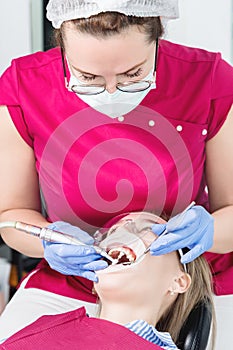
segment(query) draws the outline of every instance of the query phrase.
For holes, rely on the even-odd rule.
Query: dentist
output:
[[[12,229],[2,230],[1,235],[8,245],[28,256],[45,258],[36,269],[22,284],[0,319],[0,339],[8,337],[43,314],[56,314],[75,309],[84,304],[89,314],[94,315],[95,296],[91,293],[93,281],[98,280],[94,271],[105,268],[106,264],[91,246],[93,242],[92,233],[117,214],[141,210],[148,210],[171,217],[166,226],[169,233],[151,245],[151,255],[160,255],[185,247],[189,247],[189,252],[183,256],[182,264],[191,261],[204,252],[214,271],[215,292],[219,294],[232,294],[233,208],[233,119],[232,112],[233,90],[233,68],[222,59],[220,54],[175,44],[162,39],[164,19],[178,18],[177,0],[152,1],[136,0],[82,0],[50,0],[47,9],[47,16],[54,26],[58,47],[46,52],[40,52],[14,60],[0,80],[0,134],[1,188],[0,221],[22,221],[72,234],[86,243],[88,247],[46,243]],[[197,204],[189,210],[180,222],[176,218],[192,200]],[[164,228],[157,224],[152,228],[158,235]],[[41,213],[41,197],[46,211],[45,217]],[[81,285],[82,294],[76,294]],[[17,312],[21,315],[20,319],[14,316]]]

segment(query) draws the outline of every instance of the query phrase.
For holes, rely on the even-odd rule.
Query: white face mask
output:
[[[128,113],[137,107],[149,92],[152,89],[156,89],[156,85],[154,82],[148,89],[140,92],[129,93],[118,90],[111,94],[107,90],[97,95],[85,95],[77,94],[78,97],[90,106],[96,110],[112,118],[115,118],[124,115]],[[82,84],[78,79],[78,78],[71,74],[69,85],[69,87]],[[154,79],[153,70],[149,71],[151,72],[142,80],[146,80],[153,81]]]

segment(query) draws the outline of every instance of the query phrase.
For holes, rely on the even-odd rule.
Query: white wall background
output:
[[[31,52],[31,41],[30,18],[30,0],[0,0],[0,64],[0,73],[8,66],[12,58],[27,54]]]
[[[180,0],[180,13],[181,19],[170,22],[168,26],[168,33],[167,38],[173,41],[192,46],[201,47],[213,51],[218,51],[222,52],[224,58],[228,61],[233,63],[232,55],[233,51],[232,25],[233,19],[233,0]],[[41,0],[0,0],[0,75],[9,64],[12,58],[24,55],[32,52],[31,35],[31,25],[30,6],[31,2],[37,3]],[[37,11],[38,20],[40,16],[39,11]]]
[[[173,41],[196,47],[207,49],[211,51],[220,51],[225,59],[229,62],[233,63],[233,0],[179,0],[180,16],[179,20],[170,21],[167,28],[168,32],[167,38]]]

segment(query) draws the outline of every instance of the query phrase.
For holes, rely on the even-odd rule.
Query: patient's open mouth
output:
[[[126,246],[120,246],[108,249],[107,248],[107,252],[113,259],[117,259],[118,260],[117,264],[131,263],[135,261],[136,259],[136,255],[134,251],[130,248]]]

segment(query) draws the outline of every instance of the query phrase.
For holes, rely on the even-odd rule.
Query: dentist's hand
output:
[[[179,214],[172,218],[165,224],[154,224],[152,227],[152,231],[159,236],[167,228],[168,233],[163,236],[158,238],[155,242],[152,243],[150,250],[152,255],[161,255],[186,247],[191,250],[182,256],[181,263],[187,263],[193,260],[212,247],[213,243],[214,225],[214,218],[201,206],[194,206],[184,213]]]
[[[75,237],[87,245],[87,246],[79,245],[81,246],[59,243],[54,243],[43,241],[44,249],[44,257],[47,261],[51,268],[65,275],[69,275],[80,276],[96,282],[99,281],[94,271],[100,270],[106,268],[108,265],[106,261],[102,260],[100,255],[95,252],[94,248],[88,245],[93,245],[94,239],[85,232],[77,227],[65,222],[59,221],[46,226],[50,229],[66,233]]]

